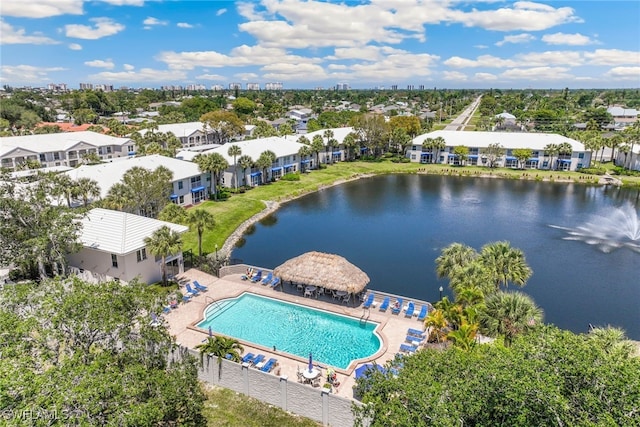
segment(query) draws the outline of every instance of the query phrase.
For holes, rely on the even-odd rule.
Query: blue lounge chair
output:
[[[388,309],[390,301],[390,296],[389,298],[388,296],[384,298],[379,308],[380,311],[385,311]]]
[[[394,305],[391,310],[393,314],[397,314],[402,310],[403,302],[403,298],[397,298],[397,299]]]
[[[405,311],[405,317],[412,317],[415,310],[415,304],[411,301],[410,301],[407,306],[406,310]]]
[[[277,359],[273,358],[270,358],[260,370],[263,372],[271,372],[271,371],[275,366],[277,363]]]
[[[263,354],[259,354],[251,361],[251,365],[254,366],[255,366],[261,362],[265,359],[265,356]]]
[[[428,309],[426,305],[422,305],[421,309],[418,315],[417,319],[421,321],[425,319],[427,315],[428,311]]]
[[[412,345],[405,344],[401,344],[400,347],[400,351],[407,353],[412,353],[416,351],[417,349],[417,347]]]
[[[197,290],[193,289],[189,283],[188,283],[184,286],[186,286],[187,294],[189,294],[193,296],[195,296],[199,295],[199,292]]]
[[[154,326],[159,326],[161,323],[160,319],[157,317],[156,313],[152,313],[154,312],[150,313],[151,320],[150,325],[151,326],[156,327]]]
[[[372,291],[368,296],[366,300],[363,305],[363,308],[370,308],[374,300],[375,295],[374,294]]]
[[[415,345],[419,344],[423,342],[425,338],[424,337],[420,337],[413,335],[407,335],[405,339],[405,341],[411,344]]]
[[[259,270],[256,275],[252,277],[251,282],[256,283],[262,279],[262,270]]]
[[[170,313],[171,309],[170,306],[166,306],[162,308],[164,309],[162,310],[164,314],[166,314]]]
[[[280,283],[280,278],[278,277],[274,277],[270,284],[271,287],[275,289],[275,287],[279,285]]]
[[[187,295],[183,295],[182,299],[184,303],[185,302],[189,302],[191,300],[191,296]]]
[[[407,332],[408,335],[412,335],[417,337],[420,338],[424,338],[424,331],[415,329],[409,328]]]
[[[247,354],[243,356],[241,360],[242,360],[243,363],[251,363],[255,357],[256,356],[252,353],[247,353]]]
[[[273,274],[274,273],[270,272],[262,279],[262,284],[265,285],[269,283],[270,283],[273,278]]]
[[[203,292],[207,292],[208,290],[209,289],[205,286],[201,285],[198,281],[194,280],[193,283],[195,288],[199,291]]]

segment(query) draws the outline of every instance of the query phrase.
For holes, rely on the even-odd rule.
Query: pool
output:
[[[210,327],[215,332],[270,348],[275,346],[277,350],[301,357],[306,358],[312,353],[314,362],[343,369],[347,368],[353,360],[368,357],[376,353],[381,348],[381,340],[374,331],[378,323],[365,321],[249,293],[245,293],[238,297],[219,301],[208,306],[204,314],[204,319],[196,325],[206,330]]]

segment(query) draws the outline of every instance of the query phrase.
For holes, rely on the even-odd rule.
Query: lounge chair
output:
[[[275,276],[269,285],[273,288],[275,289],[280,283],[280,278]]]
[[[241,276],[242,281],[243,280],[247,280],[253,277],[254,274],[253,269],[254,268],[249,268],[245,271],[247,272]]]
[[[251,279],[251,282],[255,283],[259,282],[262,278],[262,270],[258,270],[258,271],[255,276],[254,275]]]
[[[171,309],[171,307],[170,306],[166,306],[162,308],[164,309],[162,310],[164,314],[166,314],[170,313]]]
[[[271,372],[271,370],[275,367],[277,363],[277,359],[273,358],[271,358],[259,369],[263,372]]]
[[[381,304],[379,308],[380,311],[385,311],[388,309],[390,301],[390,297],[386,296]]]
[[[270,272],[262,279],[262,284],[265,285],[269,283],[273,278],[273,274],[274,273]]]
[[[374,292],[370,293],[366,300],[363,304],[363,308],[370,308],[374,300]]]
[[[189,294],[193,296],[195,296],[199,295],[199,292],[197,290],[193,289],[189,283],[188,282],[185,286],[187,291],[187,294]]]
[[[161,323],[160,319],[157,317],[156,313],[153,313],[153,311],[150,315],[151,319],[150,326],[151,326],[155,327],[160,325]]]
[[[407,332],[408,335],[412,335],[417,337],[420,338],[424,338],[424,331],[415,329],[409,328]]]
[[[193,283],[194,287],[199,291],[203,292],[207,292],[208,290],[208,288],[207,287],[202,285],[196,280],[194,280]]]
[[[241,361],[244,363],[251,363],[255,357],[256,356],[252,353],[248,353],[242,357]]]
[[[393,314],[400,314],[398,313],[402,310],[403,302],[403,298],[397,298],[397,299],[394,305],[391,310]]]
[[[407,306],[405,312],[405,317],[412,317],[415,310],[415,304],[411,301],[410,301]]]
[[[171,309],[175,309],[178,308],[178,302],[176,298],[174,297],[170,300],[169,305],[169,306]]]
[[[182,298],[183,302],[189,302],[191,299],[191,297],[192,296],[184,294]]]
[[[413,335],[407,335],[405,339],[405,341],[411,344],[416,345],[417,345],[423,342],[425,338],[424,337],[420,337]]]
[[[258,354],[251,362],[251,365],[255,367],[262,362],[265,358],[266,357],[262,354]]]
[[[417,347],[412,345],[405,344],[401,344],[400,347],[400,351],[403,352],[408,353],[412,353],[416,351],[417,349]]]
[[[425,319],[427,315],[428,311],[428,309],[426,305],[422,305],[421,309],[418,315],[417,319],[421,321]]]

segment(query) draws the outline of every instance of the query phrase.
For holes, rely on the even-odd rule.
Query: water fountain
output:
[[[627,248],[640,253],[640,219],[637,214],[635,209],[631,203],[627,203],[619,207],[608,209],[600,214],[594,215],[584,224],[574,228],[570,228],[552,225],[552,227],[566,231],[568,235],[562,239],[567,240],[571,240],[582,241],[588,244],[597,246],[603,252],[608,253],[616,249],[623,248]]]

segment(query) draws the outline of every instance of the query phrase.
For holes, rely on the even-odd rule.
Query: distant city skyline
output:
[[[285,89],[336,89],[413,88],[536,89],[579,88],[640,88],[640,1],[563,1],[543,2],[523,1],[367,0],[348,2],[305,0],[215,1],[97,0],[3,0],[0,10],[0,85],[44,87],[51,83],[78,90],[81,84],[115,88],[172,86],[229,89],[234,83],[253,90],[281,87]]]

